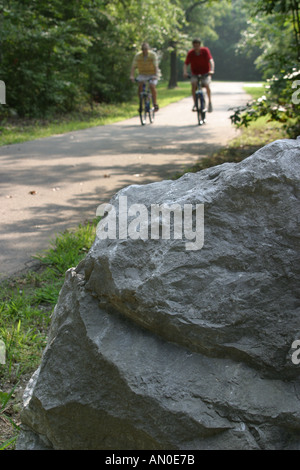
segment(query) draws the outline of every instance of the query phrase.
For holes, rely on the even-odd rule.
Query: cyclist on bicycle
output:
[[[214,72],[215,68],[215,64],[209,48],[205,47],[201,47],[201,39],[194,39],[192,45],[193,43],[193,48],[188,52],[184,63],[183,74],[186,79],[188,76],[188,65],[190,65],[192,76],[191,78],[192,92],[194,103],[193,111],[197,110],[196,109],[195,100],[196,100],[197,78],[198,74],[204,75],[209,74],[202,79],[202,86],[206,89],[209,103],[208,104],[208,112],[212,112],[211,91],[210,86],[211,80],[211,76]]]
[[[142,50],[136,54],[133,60],[131,70],[130,79],[134,82],[135,80],[134,75],[136,67],[139,74],[137,78],[139,82],[138,94],[141,94],[143,81],[150,79],[149,84],[152,95],[154,108],[158,112],[157,95],[156,87],[158,80],[159,74],[158,59],[156,53],[149,48],[149,44],[145,41],[142,45]]]

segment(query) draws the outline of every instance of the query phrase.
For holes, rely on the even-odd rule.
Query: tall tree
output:
[[[267,15],[278,13],[285,15],[289,15],[292,22],[294,36],[297,52],[298,61],[300,61],[300,13],[299,0],[257,0],[254,6],[256,13],[263,13]]]
[[[278,0],[251,0],[245,3],[249,16],[248,25],[242,36],[239,47],[241,51],[246,54],[255,48],[259,48],[260,52],[256,60],[257,67],[261,70],[266,78],[270,78],[273,74],[277,74],[281,70],[286,70],[299,66],[299,47],[298,32],[296,35],[297,26],[294,21],[298,22],[294,8],[294,1]]]
[[[177,76],[178,78],[177,67],[178,63],[177,56],[182,56],[186,54],[187,48],[191,47],[191,43],[193,36],[199,36],[203,39],[215,36],[215,24],[222,15],[224,6],[230,0],[223,0],[219,1],[215,0],[181,0],[180,3],[182,9],[183,15],[179,30],[171,37],[168,44],[171,58],[170,63],[170,69],[169,88],[174,88],[177,84]]]
[[[239,50],[238,45],[241,38],[248,25],[249,14],[245,7],[246,0],[232,0],[231,4],[223,5],[223,14],[219,19],[215,27],[216,36],[207,39],[206,44],[212,51],[216,64],[216,69],[215,78],[223,80],[257,80],[261,79],[261,72],[258,71],[255,65],[255,60],[261,51],[257,46],[249,51]]]

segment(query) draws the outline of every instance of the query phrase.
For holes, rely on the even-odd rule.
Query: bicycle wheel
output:
[[[148,114],[150,123],[153,123],[154,122],[155,114],[154,107],[151,101],[149,101],[149,109]]]
[[[205,122],[205,103],[204,96],[199,93],[198,93],[196,97],[196,100],[197,116],[199,126],[202,126]]]
[[[143,95],[140,99],[140,105],[139,112],[141,124],[144,125],[146,124],[146,100],[144,96]]]
[[[207,122],[206,121],[206,104],[204,95],[202,93],[201,102],[201,118],[203,123]]]
[[[197,94],[196,99],[197,117],[198,123],[199,125],[203,125],[202,112],[202,107],[200,94]]]

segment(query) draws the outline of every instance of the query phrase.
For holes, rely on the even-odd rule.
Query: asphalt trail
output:
[[[192,112],[192,99],[188,98],[159,110],[153,125],[141,126],[138,117],[111,125],[96,127],[19,144],[0,147],[0,204],[0,280],[11,276],[34,266],[33,255],[46,249],[57,234],[80,223],[94,218],[99,204],[106,202],[120,189],[131,184],[143,184],[170,178],[173,174],[186,168],[203,156],[209,155],[215,150],[224,145],[237,134],[230,122],[230,108],[246,102],[248,97],[243,90],[243,83],[212,82],[213,100],[213,113],[207,115],[207,123],[201,127],[196,124],[196,114]]]

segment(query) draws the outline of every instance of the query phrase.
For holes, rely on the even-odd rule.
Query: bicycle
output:
[[[207,112],[204,93],[202,87],[202,79],[207,77],[208,75],[209,74],[199,75],[201,74],[197,75],[197,81],[196,100],[195,104],[196,108],[198,124],[202,125],[206,123],[206,110]]]
[[[155,113],[155,109],[153,103],[152,95],[149,84],[151,78],[143,82],[143,86],[142,90],[140,94],[140,101],[139,112],[141,124],[145,126],[147,118],[148,115],[149,122],[152,123],[154,122]],[[138,82],[140,81],[136,79],[137,83]]]

